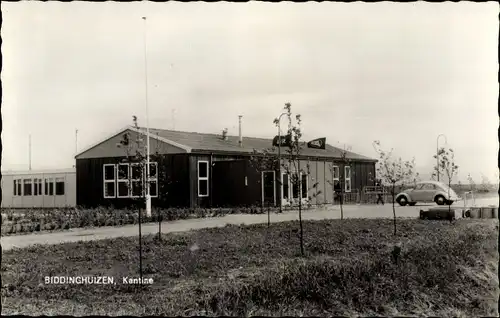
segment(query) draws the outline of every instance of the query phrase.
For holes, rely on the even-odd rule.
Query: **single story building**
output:
[[[257,156],[254,151],[265,151],[273,147],[273,139],[257,138],[227,135],[226,131],[219,135],[158,129],[150,129],[150,153],[151,157],[150,186],[153,206],[170,207],[218,207],[264,205],[278,206],[281,199],[283,206],[296,202],[300,198],[313,204],[325,204],[332,203],[334,199],[333,182],[340,181],[345,192],[352,193],[374,184],[376,160],[351,152],[345,152],[350,164],[345,165],[342,159],[342,150],[327,144],[320,147],[309,147],[305,143],[300,155],[300,164],[302,168],[308,167],[307,172],[301,176],[303,183],[300,190],[294,183],[282,165],[288,163],[286,147],[280,147],[281,167],[276,160],[277,147],[266,156]],[[79,153],[76,157],[76,175],[77,205],[85,207],[107,206],[122,207],[132,205],[141,195],[141,189],[135,186],[140,183],[140,169],[138,164],[130,161],[138,147],[145,150],[146,129],[127,126]]]
[[[76,203],[76,172],[74,168],[69,169],[49,170],[6,171],[2,172],[1,187],[2,185],[2,197],[1,208],[53,208],[74,207]]]

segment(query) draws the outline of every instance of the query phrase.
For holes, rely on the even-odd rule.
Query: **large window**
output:
[[[118,186],[117,187],[118,192],[117,195],[118,198],[125,198],[129,197],[129,164],[125,163],[126,164],[118,164],[117,179]]]
[[[299,182],[298,175],[297,173],[293,173],[292,178],[292,198],[294,199],[298,199],[299,197],[300,192],[299,189]]]
[[[18,181],[19,180],[15,179],[13,181],[13,195],[16,196],[20,195],[20,193],[18,193]]]
[[[104,198],[115,198],[116,196],[116,165],[112,164],[105,164],[103,167],[104,182],[103,184],[104,194]]]
[[[147,173],[146,166],[139,163],[122,163],[118,164],[107,164],[103,165],[103,175],[104,197],[107,198],[139,198],[146,194],[146,185],[147,187],[146,177]],[[150,192],[151,197],[158,197],[158,166],[156,162],[150,162],[149,180]]]
[[[64,195],[65,193],[65,181],[64,177],[57,177],[59,178],[55,178],[55,194],[58,195]]]
[[[24,179],[23,182],[23,192],[25,196],[31,196],[32,194],[32,179]]]
[[[42,179],[34,179],[34,193],[32,193],[36,196],[41,195],[43,195],[42,190]]]
[[[283,190],[282,196],[284,200],[289,200],[290,193],[289,195],[290,189],[289,185],[290,181],[289,174],[283,173],[282,176],[282,181],[283,187],[282,192]]]
[[[307,174],[302,174],[301,187],[301,192],[302,196],[300,196],[304,199],[307,199],[308,197],[308,178]]]
[[[209,164],[208,161],[198,161],[198,196],[201,197],[205,197],[209,195],[209,181],[208,168]]]
[[[158,195],[158,167],[156,162],[150,162],[149,180],[149,184],[150,196],[153,197],[157,197]]]
[[[339,168],[338,166],[333,166],[332,169],[332,178],[334,183],[336,182],[334,181],[339,181],[340,177],[340,173]]]
[[[54,180],[51,178],[47,178],[49,179],[45,179],[45,195],[49,195],[50,196],[54,195]]]
[[[349,166],[345,166],[344,169],[345,188],[345,192],[351,192],[351,167]]]
[[[137,163],[131,163],[130,166],[130,172],[131,190],[130,197],[135,198],[141,197],[144,193],[143,180],[145,180],[145,176],[143,176],[141,169],[141,164]]]

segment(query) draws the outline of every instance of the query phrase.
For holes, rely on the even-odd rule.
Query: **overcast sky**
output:
[[[380,140],[384,148],[392,149],[405,160],[415,156],[418,169],[424,179],[433,168],[437,136],[445,133],[449,147],[455,148],[460,180],[465,181],[469,172],[479,182],[483,173],[492,181],[498,180],[497,156],[498,152],[498,7],[497,3],[361,3],[219,3],[69,2],[2,2],[3,22],[1,31],[3,60],[2,79],[3,152],[2,169],[24,170],[29,166],[28,135],[32,134],[32,168],[39,169],[71,167],[74,163],[76,128],[80,150],[130,123],[134,114],[143,125],[145,116],[144,27],[142,16],[147,16],[147,49],[150,127],[173,129],[172,112],[175,108],[175,130],[220,133],[226,126],[231,134],[238,134],[238,114],[243,115],[243,135],[271,138],[277,132],[271,121],[280,114],[285,102],[291,102],[293,110],[302,114],[305,139],[325,137],[331,145],[350,145],[355,152],[374,157],[373,140]]]

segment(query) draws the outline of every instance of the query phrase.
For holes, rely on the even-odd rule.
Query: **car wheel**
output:
[[[416,202],[410,202],[409,205],[411,206],[415,206],[416,204]]]
[[[398,198],[397,201],[400,206],[406,206],[408,202],[405,196],[402,196]]]
[[[439,205],[444,205],[446,200],[445,200],[444,196],[440,195],[435,198],[435,202]]]

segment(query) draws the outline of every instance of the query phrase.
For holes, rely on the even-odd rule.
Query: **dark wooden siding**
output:
[[[257,194],[259,199],[256,204],[260,204],[261,196],[261,181],[260,174],[254,175],[255,170],[250,163],[250,156],[246,155],[237,156],[233,155],[203,154],[191,154],[189,157],[189,164],[190,176],[189,180],[190,198],[190,207],[210,207],[214,206],[213,198],[212,194],[214,185],[213,180],[213,163],[223,161],[245,161],[245,164],[241,165],[234,165],[233,169],[237,169],[244,170],[236,172],[237,175],[247,176],[249,185],[246,189],[245,193],[240,194],[241,198],[237,201],[244,205],[252,205]],[[198,197],[198,182],[197,178],[198,174],[198,161],[209,161],[209,197]],[[276,188],[277,204],[280,196],[280,188],[279,181],[275,183]],[[279,176],[276,166],[275,168],[277,180]]]
[[[115,164],[124,162],[125,157],[115,157],[113,158],[102,158],[76,159],[76,179],[77,205],[84,207],[111,206],[119,208],[128,207],[137,204],[136,200],[125,198],[121,198],[105,199],[103,185],[103,164]],[[188,159],[186,155],[182,154],[175,154],[173,155],[165,155],[158,164],[160,176],[162,174],[166,176],[166,180],[160,177],[158,186],[160,194],[158,198],[152,198],[152,205],[161,207],[176,206],[189,206],[189,180]]]
[[[244,159],[246,163],[242,166],[233,168],[243,170],[236,173],[248,177],[249,189],[239,196],[243,196],[238,202],[246,204],[256,201],[257,196],[261,201],[261,182],[260,173],[255,176],[250,172],[249,156],[242,156],[186,154],[172,154],[165,155],[159,164],[160,174],[164,171],[167,176],[167,182],[162,187],[167,194],[160,198],[152,198],[152,206],[213,207],[212,197],[213,187],[213,173],[211,168],[213,162],[239,160]],[[93,158],[76,160],[77,205],[90,207],[107,206],[123,207],[132,205],[135,201],[121,198],[109,199],[104,199],[103,190],[103,165],[122,162],[125,157],[116,157],[112,158]],[[317,182],[319,184],[317,189],[309,189],[310,196],[317,190],[321,192],[313,202],[319,204],[332,203],[333,193],[330,183],[332,176],[329,167],[333,164],[338,165],[342,177],[345,171],[342,163],[321,159],[309,161],[311,169],[311,174],[309,178],[310,186]],[[375,173],[375,162],[351,162],[351,168],[352,174],[351,179],[352,189],[362,191],[365,186],[374,185]],[[198,197],[197,164],[199,160],[205,160],[209,162],[209,197]],[[274,167],[276,171],[276,201],[278,205],[281,195],[280,177],[277,167]],[[303,167],[308,162],[304,161]],[[162,185],[158,184],[161,190]]]
[[[261,178],[259,173],[255,168],[250,165],[248,160],[239,160],[223,161],[219,160],[214,162],[212,173],[212,196],[211,207],[251,206],[259,206],[261,202]],[[247,182],[245,183],[245,177]]]

